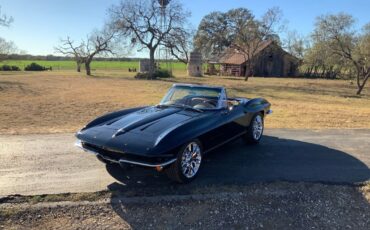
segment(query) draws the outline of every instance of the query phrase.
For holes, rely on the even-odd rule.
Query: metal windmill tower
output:
[[[161,61],[164,65],[160,67],[165,67],[171,74],[172,76],[172,64],[170,58],[170,51],[165,46],[161,45],[160,46],[158,50],[158,61]],[[160,6],[161,15],[160,20],[160,28],[162,32],[166,30],[168,25],[167,24],[167,7],[171,0],[158,0],[158,2]]]

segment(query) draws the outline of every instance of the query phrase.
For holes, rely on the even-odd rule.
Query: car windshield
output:
[[[180,106],[187,107],[195,109],[214,109],[219,108],[220,104],[219,101],[222,94],[222,88],[216,88],[197,86],[183,86],[176,85],[178,86],[173,86],[165,96],[159,105],[176,106]]]

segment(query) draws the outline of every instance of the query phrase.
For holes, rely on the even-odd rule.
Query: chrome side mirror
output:
[[[227,107],[228,111],[232,111],[234,107],[234,105],[232,104],[228,104]]]

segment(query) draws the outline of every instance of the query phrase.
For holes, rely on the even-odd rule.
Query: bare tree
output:
[[[324,44],[326,49],[331,51],[333,55],[337,56],[337,57],[346,59],[353,66],[356,73],[357,95],[360,95],[370,76],[370,51],[369,47],[370,39],[370,24],[364,26],[362,33],[357,32],[354,27],[354,18],[350,15],[342,13],[334,15],[327,15],[318,17],[316,21],[316,27],[313,35],[315,40]]]
[[[89,38],[87,42],[83,43],[84,45],[82,50],[83,58],[84,56],[84,61],[86,72],[87,75],[91,75],[91,66],[90,66],[93,59],[96,55],[103,54],[115,54],[112,50],[110,45],[112,40],[114,36],[114,32],[109,34],[99,35],[94,35]]]
[[[74,45],[74,41],[71,40],[70,37],[65,38],[67,39],[61,39],[60,42],[62,44],[57,47],[55,47],[55,51],[58,53],[60,53],[67,56],[72,56],[76,62],[77,72],[81,72],[81,66],[84,62],[84,59],[81,55],[84,53],[82,51],[84,42],[78,45]]]
[[[111,26],[120,32],[121,36],[130,41],[132,47],[138,47],[139,50],[146,49],[149,51],[150,64],[149,75],[151,78],[155,69],[155,52],[159,46],[167,41],[177,41],[178,39],[170,39],[169,36],[174,35],[178,36],[180,31],[184,28],[190,15],[190,13],[184,10],[182,5],[178,0],[168,1],[164,1],[169,4],[162,8],[158,0],[123,0],[117,5],[112,7],[109,11],[111,20]],[[163,19],[162,15],[165,15],[165,21],[160,21]],[[167,46],[171,46],[169,43]]]
[[[4,26],[6,27],[10,25],[13,22],[13,18],[11,17],[9,17],[1,12],[1,5],[0,8],[0,26]]]
[[[292,55],[301,59],[303,59],[303,58],[305,54],[308,49],[309,44],[308,40],[297,32],[298,31],[292,30],[294,31],[289,31],[287,32],[286,37],[284,41],[284,48]]]
[[[77,63],[77,71],[79,72],[82,64],[86,65],[85,66],[86,74],[90,76],[91,74],[91,63],[94,57],[98,55],[114,54],[111,47],[112,40],[114,37],[114,33],[110,31],[109,32],[105,31],[106,32],[96,32],[92,35],[90,35],[87,39],[82,41],[79,45],[74,45],[73,41],[69,38],[62,40],[62,44],[58,47],[55,48],[57,52],[67,55],[72,55]]]
[[[249,76],[254,76],[254,70],[255,60],[258,52],[264,44],[264,42],[271,40],[279,41],[278,32],[283,29],[280,23],[282,19],[282,12],[279,8],[275,7],[268,10],[263,16],[260,20],[254,20],[252,19],[244,21],[240,21],[240,23],[235,24],[234,29],[239,32],[236,35],[233,45],[237,51],[243,55],[246,61],[247,65],[247,71],[245,71],[245,80],[247,81]]]
[[[5,40],[5,39],[0,37],[0,61],[4,60],[9,54],[14,53],[17,51],[17,47],[15,46],[14,42]],[[0,26],[8,27],[13,21],[13,18],[5,15],[1,12],[1,5],[0,7]]]
[[[2,61],[7,58],[8,55],[14,53],[16,53],[18,50],[14,42],[5,40],[5,39],[0,37],[0,61]]]
[[[192,31],[181,28],[179,29],[174,29],[166,39],[164,40],[163,45],[164,46],[170,51],[172,56],[176,58],[177,60],[186,64],[188,64],[190,51],[191,51],[193,47],[192,43],[192,39],[194,35]]]

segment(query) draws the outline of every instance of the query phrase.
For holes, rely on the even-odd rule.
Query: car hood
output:
[[[89,128],[76,135],[81,140],[101,146],[107,146],[111,148],[122,150],[123,145],[126,151],[133,150],[140,146],[147,148],[152,148],[160,136],[166,134],[170,130],[195,118],[201,115],[201,113],[185,110],[181,108],[167,107],[158,107],[154,106],[152,107],[148,107],[112,120],[102,125]]]
[[[119,132],[116,136],[129,132],[136,132],[150,134],[154,135],[158,135],[169,127],[175,125],[184,121],[192,118],[198,115],[197,113],[185,111],[181,108],[167,107],[163,107],[161,108],[153,106],[154,107],[148,107],[121,117],[105,125],[106,126]]]

